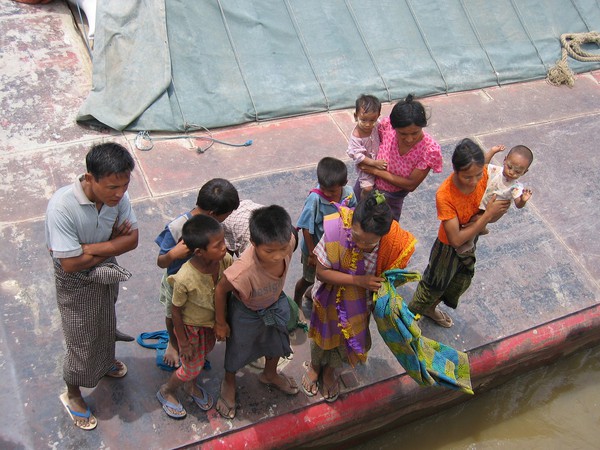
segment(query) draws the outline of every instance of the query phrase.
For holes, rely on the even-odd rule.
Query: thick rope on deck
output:
[[[562,55],[561,60],[557,61],[556,65],[548,71],[547,80],[550,84],[557,86],[563,84],[573,87],[575,81],[574,74],[567,64],[567,55],[577,60],[585,62],[596,62],[600,61],[600,54],[587,52],[581,48],[582,44],[591,43],[595,43],[600,46],[600,32],[591,31],[593,32],[581,33],[562,34],[560,38],[562,49]]]

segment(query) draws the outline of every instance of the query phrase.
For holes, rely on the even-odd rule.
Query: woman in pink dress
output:
[[[404,198],[408,193],[413,191],[420,185],[431,170],[439,174],[442,170],[442,158],[440,145],[427,133],[422,130],[427,124],[427,119],[424,107],[419,101],[414,100],[413,95],[408,95],[405,99],[398,102],[393,108],[389,117],[383,119],[379,125],[380,144],[377,159],[387,161],[387,170],[377,169],[370,166],[359,166],[361,170],[376,177],[375,188],[384,194],[396,220],[400,219]]]

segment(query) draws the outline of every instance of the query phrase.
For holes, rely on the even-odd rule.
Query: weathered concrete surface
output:
[[[90,66],[85,47],[76,32],[68,9],[61,1],[38,7],[5,2],[0,5],[0,200],[2,322],[0,326],[0,375],[3,379],[0,448],[171,448],[202,442],[202,448],[233,447],[244,441],[249,447],[271,448],[305,444],[302,439],[327,443],[373,428],[361,409],[387,411],[396,419],[409,419],[466,398],[450,391],[420,388],[408,378],[373,329],[374,348],[366,365],[344,373],[343,393],[338,403],[326,404],[321,397],[288,397],[259,385],[253,368],[240,371],[237,418],[227,422],[213,410],[205,414],[185,399],[189,417],[179,423],[166,417],[153,395],[168,375],[154,365],[154,352],[134,344],[117,343],[117,354],[130,368],[124,380],[105,380],[84,395],[100,422],[97,430],[87,433],[74,428],[57,396],[64,388],[61,376],[63,342],[55,299],[51,264],[44,245],[43,220],[46,204],[53,192],[84,171],[84,156],[92,143],[113,139],[129,147],[137,162],[130,190],[140,222],[140,248],[119,259],[135,276],[123,285],[117,309],[120,329],[135,334],[164,328],[163,312],[157,300],[161,271],[155,266],[156,248],[153,240],[168,220],[193,206],[198,188],[215,175],[231,179],[245,199],[284,205],[295,219],[315,179],[314,168],[320,158],[329,155],[345,159],[346,137],[354,124],[350,110],[212,131],[215,138],[238,144],[253,139],[252,147],[236,148],[216,144],[200,155],[187,140],[156,140],[152,151],[135,149],[134,134],[85,129],[74,124],[75,114],[91,85]],[[435,189],[450,172],[449,159],[456,141],[469,135],[485,146],[527,144],[534,150],[535,162],[526,178],[535,195],[524,210],[511,210],[479,243],[477,273],[458,310],[452,313],[456,326],[445,330],[423,320],[423,334],[471,353],[475,386],[482,390],[520,371],[598,341],[597,303],[600,296],[597,229],[600,219],[596,206],[600,200],[598,145],[600,106],[600,73],[579,75],[574,88],[555,88],[541,81],[429,98],[424,101],[431,111],[429,132],[443,144],[444,174],[432,175],[406,200],[402,224],[420,239],[410,267],[423,271],[438,227],[434,202]],[[223,345],[218,345],[210,357],[213,369],[203,374],[204,385],[216,396],[222,374]],[[300,335],[294,342],[295,357],[282,368],[300,381],[303,361],[308,358],[308,345]],[[301,269],[296,255],[285,288],[290,293]],[[404,292],[409,299],[414,286],[407,286]]]

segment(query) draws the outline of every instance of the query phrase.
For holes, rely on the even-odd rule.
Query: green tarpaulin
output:
[[[184,130],[201,126],[211,128],[350,107],[360,93],[374,94],[384,101],[393,101],[412,93],[424,96],[543,78],[561,55],[560,34],[600,31],[600,3],[596,0],[361,0],[103,0],[98,3],[93,60],[93,87],[78,116],[79,122],[99,122],[117,130]],[[569,66],[576,72],[599,69],[600,64],[569,60]]]

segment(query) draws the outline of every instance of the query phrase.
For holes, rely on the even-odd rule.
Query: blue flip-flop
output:
[[[189,394],[201,410],[205,411],[209,411],[212,407],[214,402],[213,397],[202,387],[196,384],[196,386],[200,391],[202,393],[202,397],[195,396],[194,394]]]
[[[177,404],[172,403],[165,399],[159,390],[156,395],[157,398],[161,404],[164,411],[168,416],[172,418],[177,420],[182,419],[186,417],[187,413],[181,403]]]
[[[88,405],[85,414],[74,410],[69,406],[68,399],[68,394],[65,392],[58,397],[66,409],[75,426],[79,428],[87,431],[95,429],[97,425],[97,420],[95,416],[91,413],[91,411]],[[77,422],[77,418],[86,419],[88,423],[82,424]]]

